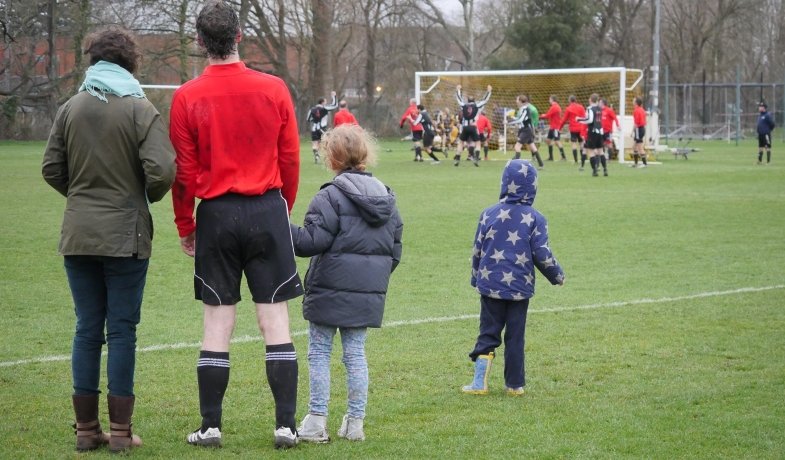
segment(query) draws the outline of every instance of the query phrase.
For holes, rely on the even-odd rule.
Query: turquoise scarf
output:
[[[104,102],[108,103],[106,96],[107,93],[121,97],[130,96],[138,98],[144,98],[146,97],[138,81],[127,70],[116,64],[104,61],[100,61],[87,69],[85,79],[78,91],[86,91]]]

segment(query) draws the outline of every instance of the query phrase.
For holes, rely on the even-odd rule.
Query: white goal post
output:
[[[527,95],[542,116],[549,109],[548,96],[555,95],[563,111],[568,104],[568,96],[574,95],[580,105],[587,106],[590,94],[596,93],[605,98],[617,113],[622,130],[613,136],[619,152],[619,162],[624,163],[625,144],[631,145],[633,99],[643,94],[641,82],[644,74],[641,70],[622,67],[483,71],[427,71],[415,73],[415,97],[418,103],[424,104],[432,114],[436,110],[445,110],[454,114],[458,111],[455,96],[456,86],[461,84],[464,97],[472,96],[478,99],[483,96],[489,83],[493,88],[491,99],[484,109],[493,126],[494,134],[504,132],[504,115],[507,110],[516,108],[515,99],[518,95]],[[647,127],[647,135],[656,139],[658,135]],[[563,138],[564,144],[569,145],[569,136]],[[505,133],[503,140],[505,149],[508,141]]]

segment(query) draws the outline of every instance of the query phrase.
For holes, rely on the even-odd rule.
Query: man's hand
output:
[[[462,87],[459,83],[456,87],[456,90],[460,92],[462,88]]]
[[[487,92],[491,92],[492,91],[492,87],[493,86],[489,85],[487,87]]]
[[[181,247],[184,253],[190,257],[194,257],[195,253],[195,231],[189,235],[180,238]]]
[[[334,97],[338,94],[334,91],[332,91],[331,94],[332,97]]]

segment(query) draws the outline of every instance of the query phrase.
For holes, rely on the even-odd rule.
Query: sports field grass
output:
[[[392,277],[383,329],[370,331],[367,347],[371,381],[364,444],[337,439],[327,445],[302,445],[293,451],[275,452],[272,445],[273,409],[264,374],[263,351],[249,299],[241,303],[232,354],[231,378],[224,409],[224,448],[219,453],[186,446],[184,436],[199,424],[195,369],[201,331],[201,307],[192,297],[192,260],[180,253],[169,198],[153,206],[156,232],[139,334],[134,427],[146,444],[132,453],[137,458],[260,458],[497,458],[785,458],[785,152],[776,144],[773,166],[755,166],[754,144],[703,143],[688,161],[661,154],[662,164],[639,170],[611,164],[609,177],[592,177],[569,162],[546,163],[535,205],[549,220],[552,249],[567,273],[565,287],[552,287],[540,276],[530,310],[526,348],[527,392],[516,399],[503,394],[502,359],[494,361],[490,396],[463,396],[458,389],[471,380],[472,366],[467,357],[477,333],[478,295],[468,286],[471,245],[479,212],[498,198],[500,173],[505,161],[433,165],[413,162],[408,142],[385,141],[374,173],[396,191],[405,225],[403,260]],[[39,176],[43,143],[0,143],[0,458],[74,458],[69,355],[74,318],[61,258],[56,251],[64,200]],[[308,201],[332,174],[311,162],[310,145],[304,141],[301,187],[292,220],[301,222]],[[299,299],[290,305],[301,375],[298,420],[307,412],[306,328]],[[333,396],[328,427],[333,438],[345,409],[345,381],[339,353],[333,356]],[[109,457],[105,450],[84,457]],[[109,425],[102,403],[102,424]],[[303,275],[307,260],[298,261]]]

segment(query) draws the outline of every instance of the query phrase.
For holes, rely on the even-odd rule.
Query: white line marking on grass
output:
[[[762,287],[749,287],[723,291],[713,291],[681,296],[639,299],[635,300],[582,305],[570,307],[564,307],[537,309],[533,309],[528,313],[544,313],[563,312],[609,308],[616,308],[629,306],[675,302],[687,300],[784,289],[785,285],[775,285]],[[419,319],[391,321],[383,324],[384,328],[396,327],[447,322],[478,318],[479,314],[466,314],[446,317],[431,317]],[[9,361],[0,361],[0,368],[40,363],[70,361],[70,355],[53,355],[42,357]],[[197,348],[201,346],[201,342],[179,342],[181,343],[152,345],[139,348],[138,353],[167,350],[174,350],[190,348]],[[231,343],[246,343],[263,341],[260,336],[245,335],[232,339]],[[307,335],[308,330],[291,332],[292,337]]]

